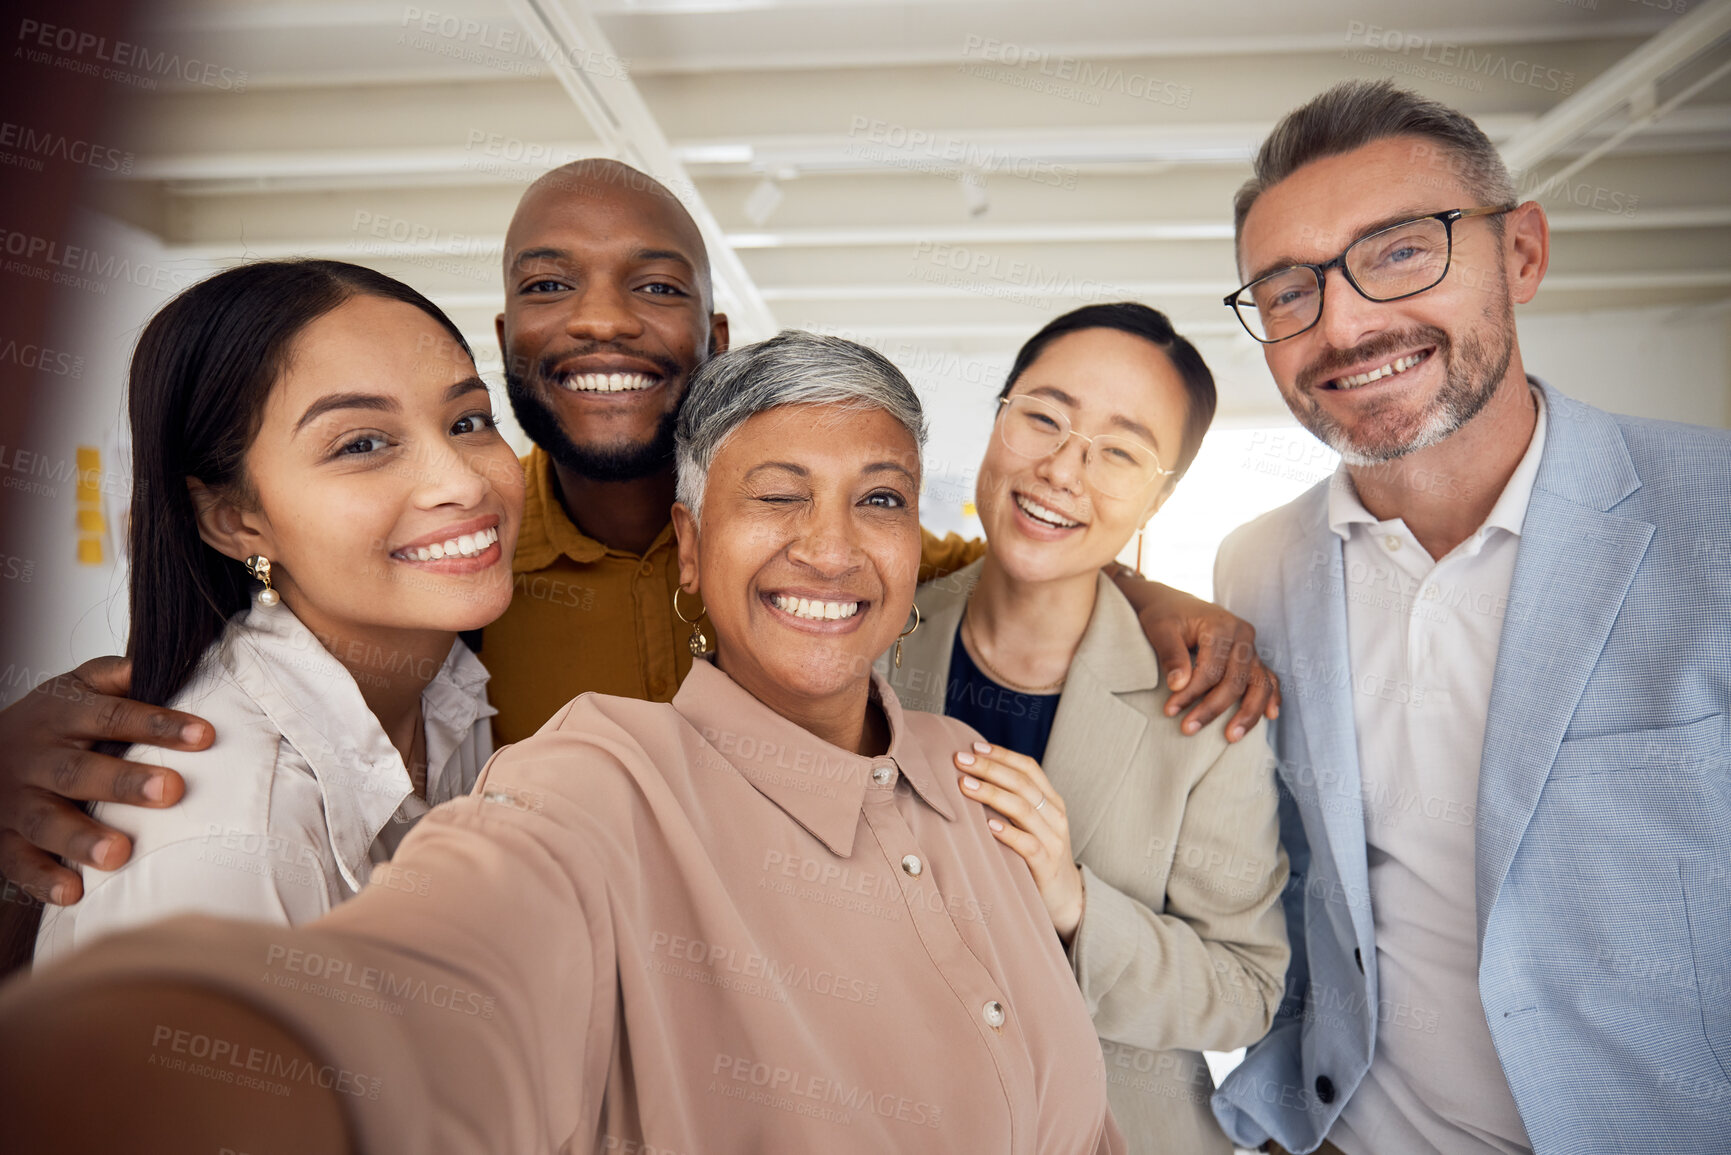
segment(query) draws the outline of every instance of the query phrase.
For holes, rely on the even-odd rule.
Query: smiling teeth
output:
[[[1020,494],[1015,494],[1015,502],[1030,517],[1040,522],[1061,528],[1074,528],[1082,523],[1064,517],[1049,508],[1034,502]]]
[[[860,602],[840,602],[809,599],[780,595],[772,595],[771,602],[775,607],[795,616],[811,620],[838,620],[852,617],[859,611]]]
[[[422,561],[438,560],[449,557],[475,557],[500,540],[497,527],[492,527],[472,534],[467,534],[433,545],[411,549],[399,550],[393,555],[407,560]]]
[[[1409,369],[1424,360],[1427,354],[1417,353],[1402,358],[1365,373],[1342,377],[1337,380],[1337,385],[1346,388],[1355,388]]]
[[[645,375],[632,373],[588,373],[566,378],[559,383],[568,391],[594,392],[644,391],[656,384],[656,379]]]

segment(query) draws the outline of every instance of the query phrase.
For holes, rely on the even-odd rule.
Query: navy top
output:
[[[1021,753],[1038,761],[1043,759],[1061,693],[1030,694],[1000,686],[978,667],[964,645],[959,627],[952,648],[945,702],[945,714],[974,727],[989,743]]]

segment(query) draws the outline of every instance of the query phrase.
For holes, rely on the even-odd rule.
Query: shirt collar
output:
[[[1537,409],[1535,426],[1528,446],[1478,533],[1481,537],[1493,529],[1503,529],[1518,537],[1521,533],[1543,452],[1547,428],[1547,409],[1542,390],[1529,377],[1529,387]],[[1330,482],[1327,511],[1329,527],[1343,540],[1350,540],[1352,526],[1358,524],[1374,526],[1380,522],[1361,502],[1346,466],[1342,462]]]
[[[908,737],[902,708],[889,684],[873,672],[872,691],[882,704],[892,737],[886,754],[868,758],[832,745],[770,709],[711,662],[695,661],[671,705],[699,732],[712,749],[755,788],[840,857],[850,857],[867,789],[894,789],[896,772],[906,779],[917,795],[948,820],[956,814],[940,789],[935,767],[921,746]]]
[[[551,457],[537,445],[522,461],[526,480],[524,513],[512,565],[514,573],[534,572],[548,567],[562,555],[580,563],[595,563],[611,552],[619,556],[634,556],[608,547],[583,533],[567,514],[561,500]],[[657,536],[643,557],[673,543],[673,532],[670,520]]]
[[[408,769],[364,699],[355,678],[281,602],[269,608],[254,606],[231,622],[223,640],[222,661],[237,683],[257,703],[283,738],[307,761],[318,783],[328,832],[339,869],[350,886],[358,890],[370,874],[369,851],[382,828],[405,801],[413,798]],[[459,751],[476,722],[497,712],[484,697],[488,673],[477,658],[458,640],[422,694],[428,760],[427,803],[436,804],[467,792],[473,782],[464,782]]]

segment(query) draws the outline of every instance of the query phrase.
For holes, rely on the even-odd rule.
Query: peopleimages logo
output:
[[[248,73],[167,51],[156,51],[139,44],[26,18],[21,21],[17,37],[20,45],[14,55],[33,63],[45,64],[149,89],[155,88],[157,79],[168,78],[227,91],[244,92]]]
[[[134,153],[66,136],[49,130],[41,130],[7,121],[0,123],[0,149],[15,150],[0,154],[0,161],[41,172],[44,160],[58,160],[103,171],[127,175],[133,171]]]
[[[1417,78],[1482,92],[1486,78],[1564,95],[1574,92],[1576,73],[1548,67],[1484,47],[1446,41],[1354,20],[1348,23],[1346,38],[1348,44],[1360,43],[1376,52],[1342,52],[1351,59]]]
[[[153,1034],[150,1065],[282,1096],[289,1093],[292,1082],[377,1101],[383,1084],[382,1079],[341,1068],[287,1056],[255,1046],[244,1046],[234,1041],[158,1023]]]
[[[452,985],[399,974],[382,968],[357,965],[346,959],[273,944],[267,950],[267,965],[333,989],[348,988],[354,992],[416,1002],[485,1019],[493,1018],[496,1010],[494,997]]]

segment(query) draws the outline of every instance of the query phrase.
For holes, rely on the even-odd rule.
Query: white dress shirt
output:
[[[1344,466],[1329,494],[1329,526],[1342,537],[1352,682],[1376,948],[1378,1002],[1374,1061],[1328,1137],[1348,1155],[1433,1151],[1449,1155],[1528,1152],[1528,1139],[1486,1025],[1477,980],[1475,815],[1482,749],[1502,626],[1522,528],[1545,441],[1546,412],[1536,388],[1537,423],[1528,448],[1482,526],[1441,560],[1433,560],[1400,518],[1378,521],[1363,505]]]
[[[127,750],[127,759],[177,769],[187,782],[183,800],[165,810],[99,803],[93,816],[133,839],[132,858],[113,873],[80,866],[86,895],[74,906],[46,908],[34,957],[38,963],[58,958],[98,937],[181,913],[204,913],[294,925],[312,920],[359,891],[429,807],[469,792],[492,749],[484,666],[459,640],[422,693],[428,771],[425,800],[414,795],[406,764],[365,702],[356,679],[281,602],[236,614],[170,706],[204,718],[216,726],[216,741],[205,751],[186,753],[139,745]],[[390,885],[414,889],[426,880],[389,876]]]

